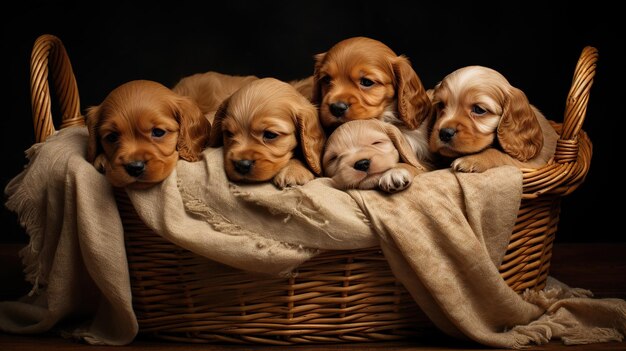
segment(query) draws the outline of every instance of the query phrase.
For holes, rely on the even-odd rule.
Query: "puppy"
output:
[[[316,108],[291,85],[273,78],[263,78],[251,82],[234,93],[223,102],[216,113],[210,139],[210,146],[217,147],[223,145],[225,171],[230,181],[259,182],[271,180],[279,188],[304,184],[321,174],[321,154],[325,140],[325,136],[319,121]],[[296,157],[303,157],[310,170]],[[302,148],[299,152],[298,145]]]
[[[345,122],[354,120],[377,119],[396,125],[402,132],[419,160],[430,160],[430,153],[428,147],[428,120],[431,114],[431,103],[420,80],[406,57],[397,55],[388,47],[379,41],[363,37],[355,37],[338,42],[327,52],[315,56],[315,64],[312,101],[319,106],[321,124],[330,131]]]
[[[309,77],[302,79],[298,79],[289,81],[287,82],[293,86],[293,87],[310,101],[312,101],[313,93],[314,76],[309,76]]]
[[[198,106],[209,122],[213,123],[215,113],[221,103],[233,93],[243,86],[259,78],[255,76],[236,76],[224,74],[212,71],[200,73],[182,78],[172,89],[175,93],[190,97]]]
[[[213,71],[209,71],[204,73],[199,73],[182,78],[172,89],[175,93],[190,97],[199,107],[210,123],[213,123],[215,113],[222,102],[236,91],[245,85],[251,82],[260,79],[255,75],[241,76],[228,75]],[[306,78],[288,81],[294,88],[308,99],[312,99],[313,77],[311,76]]]
[[[325,175],[332,178],[337,188],[342,189],[373,189],[378,188],[387,192],[395,192],[408,188],[415,176],[427,170],[420,164],[399,129],[388,123],[376,120],[348,121],[335,129],[328,139],[323,156],[323,166]]]
[[[488,169],[502,165],[512,165],[522,168],[538,168],[546,164],[554,154],[558,135],[540,111],[530,104],[524,93],[511,85],[501,74],[492,69],[480,66],[470,66],[459,69],[445,77],[433,90],[433,102],[436,112],[436,119],[433,126],[430,142],[431,151],[449,159],[454,159],[451,165],[452,169],[462,172],[482,172]]]
[[[196,105],[188,98],[175,93],[168,88],[156,82],[144,80],[137,80],[123,84],[112,91],[99,106],[90,107],[87,111],[86,122],[89,133],[86,159],[102,172],[114,187],[147,188],[164,180],[173,170],[179,157],[188,161],[197,161],[200,157],[200,153],[207,144],[210,131],[210,125]]]

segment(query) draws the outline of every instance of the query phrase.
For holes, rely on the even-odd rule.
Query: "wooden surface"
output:
[[[405,342],[356,344],[284,346],[226,345],[198,344],[178,344],[162,341],[139,338],[129,345],[122,347],[92,346],[61,338],[53,335],[19,336],[0,333],[0,351],[41,350],[122,350],[126,351],[143,350],[159,351],[190,350],[216,351],[221,350],[333,350],[352,351],[383,350],[397,351],[422,350],[495,350],[472,343],[455,340],[434,331],[432,335],[420,340],[410,340]],[[572,286],[591,290],[597,298],[610,297],[626,299],[626,243],[600,244],[570,244],[555,244],[550,275]],[[9,300],[17,298],[28,291],[29,286],[23,281],[18,253],[21,246],[16,244],[0,245],[0,278],[5,284],[0,285],[0,300]],[[626,350],[626,342],[616,343],[603,343],[588,345],[566,346],[557,341],[546,345],[531,347],[526,350],[569,350],[573,351],[592,350]]]
[[[161,342],[139,340],[130,345],[124,346],[97,346],[80,344],[72,341],[49,337],[31,337],[9,336],[0,333],[0,351],[21,351],[32,350],[45,351],[70,350],[93,351],[137,351],[141,350],[160,351],[237,351],[257,350],[264,351],[302,351],[306,350],[317,351],[370,351],[414,351],[437,350],[443,351],[462,350],[501,350],[503,349],[484,348],[475,344],[456,342],[445,339],[434,338],[427,341],[370,343],[364,344],[355,344],[284,346],[217,345],[205,344],[177,344]],[[556,342],[548,343],[550,344],[523,349],[529,351],[541,350],[552,351],[556,350],[577,351],[626,351],[626,342],[585,345],[566,346]]]

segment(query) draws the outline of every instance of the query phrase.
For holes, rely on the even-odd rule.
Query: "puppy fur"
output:
[[[342,123],[355,120],[378,119],[395,125],[401,130],[414,153],[419,160],[428,161],[431,157],[428,147],[428,130],[432,107],[430,100],[419,78],[406,57],[397,55],[387,46],[379,41],[364,37],[354,37],[339,42],[326,52],[315,56],[315,64],[312,101],[319,106],[320,121],[329,133]]]
[[[323,156],[323,166],[326,176],[331,177],[336,187],[340,189],[380,189],[387,192],[395,192],[408,188],[415,176],[426,171],[425,167],[419,162],[408,144],[399,129],[391,124],[376,120],[357,120],[347,122],[336,128],[327,141]]]
[[[430,149],[444,158],[452,161],[451,166],[454,170],[462,172],[480,172],[502,165],[512,165],[522,168],[538,168],[546,164],[554,154],[558,135],[543,114],[536,108],[530,104],[526,96],[521,90],[514,87],[498,72],[492,69],[480,66],[468,66],[455,71],[444,78],[433,90],[433,105],[437,114],[430,138]]]
[[[212,125],[215,113],[222,102],[240,88],[245,85],[260,78],[253,76],[238,76],[223,74],[218,72],[211,71],[203,73],[199,73],[182,78],[172,89],[176,93],[189,97],[194,101]]]
[[[90,107],[87,111],[86,118],[89,134],[86,159],[102,172],[114,187],[145,188],[155,185],[165,179],[173,170],[179,157],[188,161],[199,161],[201,151],[207,146],[211,126],[194,102],[190,99],[175,93],[168,88],[156,82],[144,80],[137,80],[123,84],[112,91],[99,106]]]
[[[260,78],[252,75],[242,76],[228,75],[213,71],[209,71],[204,73],[199,73],[189,76],[183,78],[172,88],[174,92],[192,98],[212,125],[215,113],[222,102],[236,91],[245,85]],[[312,98],[313,80],[313,76],[310,77],[288,81],[299,92],[309,100]]]
[[[210,146],[217,147],[223,145],[225,170],[229,180],[243,182],[259,182],[271,180],[279,188],[304,184],[321,174],[321,155],[325,140],[325,136],[319,121],[315,106],[291,85],[273,78],[262,78],[254,81],[242,87],[223,102],[216,113],[210,139]],[[305,165],[298,157],[304,159]]]
[[[312,101],[313,96],[314,76],[310,76],[303,79],[299,79],[288,81],[293,87],[310,101]]]

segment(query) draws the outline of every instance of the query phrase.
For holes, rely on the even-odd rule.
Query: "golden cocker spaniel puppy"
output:
[[[323,126],[330,130],[347,121],[369,119],[377,119],[396,125],[405,137],[419,160],[430,160],[430,153],[428,147],[428,120],[431,114],[431,103],[419,78],[406,57],[397,55],[387,46],[379,41],[364,37],[354,37],[339,42],[326,52],[315,56],[314,83],[312,101],[319,106],[320,119]]]
[[[87,158],[99,171],[104,172],[107,179],[114,187],[147,188],[164,180],[173,170],[179,157],[188,161],[197,161],[200,157],[200,153],[207,144],[210,131],[210,125],[197,106],[188,98],[175,93],[170,89],[156,82],[144,80],[135,80],[113,89],[100,105],[88,108],[86,116],[86,122],[89,133],[87,149]]]
[[[480,172],[502,165],[512,165],[522,168],[538,168],[546,164],[554,154],[558,135],[548,121],[539,110],[530,104],[526,96],[521,90],[514,87],[498,72],[492,69],[480,66],[469,66],[457,70],[445,77],[433,90],[433,105],[436,111],[436,117],[430,139],[430,147],[432,151],[446,158],[452,159],[451,168],[461,172]]]
[[[358,120],[344,123],[333,131],[326,144],[323,156],[323,166],[325,175],[332,178],[336,187],[340,189],[373,189],[377,188],[389,192],[395,192],[408,188],[415,176],[426,171],[425,167],[418,161],[399,129],[391,124],[376,120]]]
[[[325,136],[319,121],[315,106],[291,85],[273,78],[263,78],[251,82],[234,93],[223,102],[216,113],[210,139],[210,146],[217,147],[223,145],[225,171],[230,181],[259,182],[271,180],[279,188],[304,184],[321,174],[321,154],[325,140]],[[304,158],[304,163],[298,158]]]

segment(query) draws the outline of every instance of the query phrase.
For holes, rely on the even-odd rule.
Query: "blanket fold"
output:
[[[25,170],[12,180],[5,189],[8,209],[15,211],[30,237],[29,243],[20,253],[24,264],[27,281],[33,284],[33,290],[21,300],[0,302],[0,330],[16,333],[41,333],[50,330],[71,317],[86,316],[80,323],[66,327],[73,330],[73,335],[98,344],[123,345],[132,341],[139,330],[131,302],[131,294],[121,221],[110,185],[85,159],[87,132],[86,128],[66,128],[49,137],[45,143],[35,145],[26,152],[29,163]]]
[[[481,174],[458,174],[445,169],[419,175],[407,190],[391,195],[372,190],[343,192],[333,188],[327,178],[319,178],[301,187],[279,190],[271,184],[232,184],[225,178],[221,149],[206,149],[200,162],[179,161],[176,170],[161,184],[147,190],[128,190],[127,194],[144,223],[158,235],[199,255],[244,270],[286,277],[303,262],[326,250],[347,250],[380,246],[397,278],[405,285],[417,303],[439,328],[451,335],[474,340],[485,345],[514,348],[558,338],[569,344],[621,340],[626,332],[626,302],[619,299],[594,299],[589,291],[571,288],[551,278],[545,290],[517,295],[503,281],[497,269],[505,252],[520,202],[522,172],[512,167],[500,167]],[[124,244],[124,231],[111,186],[85,159],[87,129],[82,127],[65,128],[27,151],[28,166],[5,187],[7,209],[15,211],[30,237],[29,245],[21,251],[27,280],[34,285],[31,293],[18,301],[0,301],[0,330],[15,333],[39,333],[61,327],[63,332],[94,344],[124,345],[130,343],[139,331],[132,307],[132,297]]]

